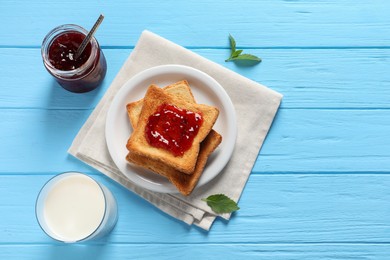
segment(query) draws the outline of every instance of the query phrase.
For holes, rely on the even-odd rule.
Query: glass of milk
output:
[[[66,172],[58,175],[48,181],[41,190],[36,201],[36,216],[39,224],[45,233],[54,239],[60,241],[67,243],[81,242],[102,237],[108,234],[114,227],[117,221],[117,206],[115,198],[107,188],[90,177],[84,174],[77,172]]]

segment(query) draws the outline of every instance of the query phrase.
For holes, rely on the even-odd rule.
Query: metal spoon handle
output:
[[[92,28],[82,42],[77,51],[75,55],[75,59],[76,61],[83,52],[88,43],[89,43],[95,32],[98,28],[99,26],[102,22],[104,18],[104,17],[101,13],[99,17]]]

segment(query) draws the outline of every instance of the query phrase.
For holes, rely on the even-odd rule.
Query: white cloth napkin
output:
[[[141,36],[136,46],[107,91],[104,96],[77,135],[68,152],[83,161],[145,199],[166,213],[189,224],[193,224],[208,231],[217,216],[202,199],[214,194],[223,193],[234,200],[238,201],[250,174],[264,140],[282,99],[282,95],[221,66],[159,36],[148,31],[144,31]],[[179,194],[163,194],[150,191],[135,185],[124,176],[114,164],[107,149],[105,137],[105,125],[106,115],[111,102],[116,93],[126,81],[139,72],[152,67],[166,64],[178,64],[190,66],[200,70],[208,74],[216,80],[223,86],[233,102],[237,116],[238,134],[234,151],[230,161],[224,169],[214,180],[200,188],[196,188],[190,196],[186,197]],[[232,214],[223,214],[219,216],[228,220]]]

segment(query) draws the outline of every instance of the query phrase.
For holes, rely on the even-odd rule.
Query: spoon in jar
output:
[[[83,52],[85,48],[90,41],[94,34],[98,28],[99,26],[102,22],[104,18],[104,17],[101,13],[99,17],[93,26],[92,28],[84,39],[81,44],[77,50],[75,54],[75,59],[76,61]]]

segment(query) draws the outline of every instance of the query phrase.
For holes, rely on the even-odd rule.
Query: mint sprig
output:
[[[236,211],[240,209],[237,205],[237,203],[225,195],[223,194],[215,194],[201,200],[207,202],[207,204],[215,213],[219,214],[226,213],[230,213],[234,211]]]
[[[225,60],[225,62],[239,60],[249,61],[256,62],[261,62],[261,58],[251,54],[242,54],[243,50],[237,50],[236,47],[236,42],[232,35],[229,34],[229,40],[231,49],[231,53],[229,58]]]

